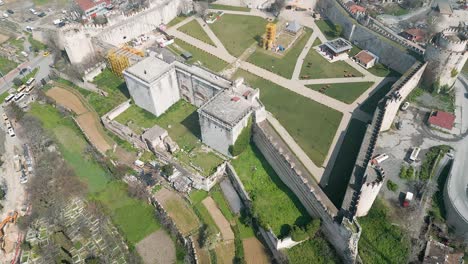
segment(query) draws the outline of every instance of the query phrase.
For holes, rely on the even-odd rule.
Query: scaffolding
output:
[[[113,49],[109,51],[107,57],[111,69],[118,77],[123,77],[123,71],[135,63],[141,60],[144,56],[144,52],[127,46],[122,47]]]
[[[272,49],[275,43],[276,37],[276,24],[269,22],[266,26],[266,32],[265,36],[263,40],[263,48],[268,50]]]

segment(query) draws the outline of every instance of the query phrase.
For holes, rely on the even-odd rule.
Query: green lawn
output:
[[[281,123],[314,163],[319,166],[323,164],[338,127],[341,121],[342,113],[291,91],[274,83],[247,72],[240,70],[235,74],[235,77],[244,77],[245,81],[253,87],[260,89],[260,98],[265,106],[267,111],[271,112]]]
[[[465,63],[465,64],[462,69],[462,73],[467,74],[468,74],[468,63]]]
[[[351,74],[357,77],[363,76],[360,72],[355,69],[350,65],[343,61],[338,61],[331,63],[321,56],[316,50],[312,48],[308,53],[304,60],[301,71],[300,76],[301,79],[331,78],[340,78],[345,77],[345,74]],[[321,44],[320,40],[317,38],[313,45],[314,46]]]
[[[95,84],[101,89],[107,92],[109,96],[103,96],[99,94],[82,89],[78,89],[78,90],[95,110],[100,117],[105,114],[117,106],[130,98],[130,96],[126,87],[124,80],[120,78],[113,73],[108,69],[96,76],[93,82]],[[64,83],[70,85],[66,81]]]
[[[8,92],[5,92],[1,94],[0,97],[0,104],[2,104],[6,98],[7,96],[8,98],[9,94]]]
[[[368,71],[374,75],[381,77],[400,77],[401,75],[401,74],[394,70],[380,63],[377,63],[376,65],[369,69],[366,70]]]
[[[136,133],[141,133],[144,128],[150,128],[156,124],[167,130],[172,139],[176,142],[183,151],[179,151],[175,155],[180,161],[188,165],[193,164],[200,173],[206,176],[212,174],[218,165],[222,163],[222,159],[212,152],[207,152],[202,149],[202,145],[199,141],[200,135],[200,129],[198,121],[198,114],[196,111],[196,107],[181,99],[180,101],[167,110],[162,116],[156,117],[150,113],[134,105],[133,105],[114,120],[120,123],[129,125]]]
[[[405,9],[400,6],[401,5],[394,3],[392,3],[384,6],[383,13],[395,16],[401,16],[409,13],[410,11],[409,9]]]
[[[359,109],[372,115],[373,115],[379,101],[390,91],[393,84],[393,82],[388,82],[390,83],[386,83],[383,87],[378,88],[378,90],[373,92],[364,103],[360,105]]]
[[[110,176],[104,171],[100,165],[96,163],[90,155],[84,154],[87,144],[81,133],[70,118],[63,118],[55,108],[49,105],[32,104],[30,113],[41,121],[45,129],[52,132],[59,144],[60,150],[64,158],[74,170],[78,177],[84,181],[87,185],[89,192],[94,192],[102,190],[106,187],[107,182],[110,180]]]
[[[322,88],[327,88],[324,92],[326,95],[341,101],[345,103],[350,104],[354,102],[357,98],[374,84],[373,82],[358,82],[356,83],[348,83],[326,84],[322,84],[306,85],[307,87],[312,89],[318,91]]]
[[[0,72],[4,75],[8,74],[11,70],[15,69],[18,65],[18,64],[12,61],[11,61],[4,57],[0,56]]]
[[[288,259],[288,263],[293,264],[311,263],[318,264],[331,264],[340,263],[340,260],[333,248],[327,241],[327,240],[320,236],[317,236],[312,239],[310,239],[298,245],[286,250],[286,252]]]
[[[250,8],[246,7],[234,6],[229,5],[215,4],[210,4],[209,7],[211,9],[228,10],[235,11],[250,12]]]
[[[208,35],[204,30],[197,20],[196,21],[195,19],[190,22],[177,29],[178,30],[186,34],[206,43],[210,45],[215,46],[215,45],[211,39]]]
[[[292,77],[297,60],[304,48],[312,33],[312,29],[305,28],[305,32],[296,42],[293,47],[287,50],[284,56],[279,56],[270,51],[267,51],[261,48],[257,48],[257,50],[249,57],[247,61],[260,67],[284,77],[290,79]]]
[[[177,49],[172,44],[171,49],[176,55],[182,55],[183,51],[187,51],[191,53],[193,57],[187,63],[196,64],[201,63],[201,65],[215,72],[219,72],[225,68],[228,64],[228,63],[211,54],[204,51],[190,44],[179,39],[176,39],[175,42],[182,50]]]
[[[274,233],[278,236],[285,236],[289,234],[289,228],[295,224],[304,225],[308,223],[311,219],[307,212],[300,202],[291,190],[284,184],[253,143],[252,142],[246,150],[235,159],[232,163],[239,177],[253,201],[253,214],[257,216],[261,226],[267,229],[271,228]]]
[[[330,40],[338,37],[336,35],[335,33],[334,24],[329,20],[322,19],[320,20],[315,21],[315,23],[320,30],[325,36],[328,40]]]
[[[187,18],[189,17],[180,15],[176,17],[170,21],[167,25],[167,27],[171,27],[181,22]]]
[[[238,57],[249,47],[256,42],[260,41],[265,31],[267,20],[254,16],[225,14],[217,21],[213,24],[210,25],[210,27],[220,40],[228,51],[232,56]]]
[[[225,199],[223,194],[219,185],[216,185],[215,187],[210,190],[210,195],[216,203],[218,207],[222,213],[226,218],[228,221],[232,221],[235,217],[233,213],[232,213],[228,203]]]
[[[33,51],[38,52],[38,51],[47,49],[47,46],[41,42],[38,41],[33,38],[32,35],[28,35],[28,40],[31,45]]]
[[[397,226],[392,224],[388,216],[388,209],[381,199],[377,199],[374,203],[372,208],[367,216],[359,218],[359,222],[362,228],[362,234],[359,243],[359,254],[363,261],[363,263],[407,263],[410,250],[410,242],[404,231]]]
[[[150,234],[159,229],[160,225],[157,221],[154,214],[154,208],[149,204],[144,201],[132,198],[128,196],[126,184],[119,182],[113,181],[106,186],[105,190],[96,194],[93,198],[102,203],[108,211],[107,213],[111,216],[112,220],[123,234],[127,241],[132,245],[134,245]]]

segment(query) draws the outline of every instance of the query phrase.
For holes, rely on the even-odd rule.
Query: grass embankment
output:
[[[8,92],[5,92],[1,94],[0,97],[0,104],[2,104],[6,98],[7,96],[8,98],[9,94]]]
[[[271,228],[274,233],[279,237],[288,236],[290,229],[294,224],[305,226],[311,219],[307,212],[293,192],[282,182],[271,166],[265,159],[259,150],[252,144],[244,151],[244,152],[231,162],[253,201],[253,208],[252,206],[253,215],[257,217],[259,224],[267,230]]]
[[[328,40],[330,40],[336,38],[337,38],[337,32],[336,32],[334,24],[330,20],[322,19],[320,20],[315,21],[315,23],[320,30],[325,36]]]
[[[179,56],[185,51],[186,51],[192,54],[192,58],[186,62],[192,64],[198,63],[214,72],[219,72],[225,68],[228,64],[228,63],[211,54],[192,45],[179,39],[175,39],[175,44],[181,48],[179,49],[174,46],[175,45],[171,45],[169,49],[175,54]]]
[[[207,152],[202,149],[202,145],[199,140],[201,137],[197,111],[196,107],[183,100],[180,100],[166,111],[163,115],[156,117],[150,113],[134,105],[133,105],[115,119],[116,121],[130,126],[136,133],[141,133],[144,128],[150,128],[156,124],[167,130],[170,136],[179,146],[184,151],[178,151],[175,155],[178,159],[189,166],[194,163],[197,170],[203,175],[207,176],[213,173],[218,165],[222,163],[222,159],[212,152]]]
[[[215,23],[210,25],[210,27],[223,44],[230,54],[236,57],[238,57],[249,47],[256,42],[260,41],[262,35],[264,34],[267,20],[259,17],[252,16],[225,14],[218,19]]]
[[[307,42],[312,34],[312,30],[306,27],[304,32],[292,47],[286,50],[284,55],[279,55],[272,52],[259,47],[248,59],[247,61],[260,67],[279,75],[289,79],[292,77],[297,60],[299,56],[303,50]]]
[[[363,263],[407,263],[410,250],[410,242],[404,231],[397,226],[392,224],[389,218],[389,210],[382,200],[378,199],[374,203],[374,204],[368,215],[359,219],[359,222],[362,228],[361,238],[359,242],[359,254],[363,261]]]
[[[189,17],[187,16],[180,15],[178,16],[173,19],[168,23],[167,22],[167,27],[171,27],[175,25],[176,25],[181,22],[187,18]]]
[[[60,115],[57,109],[49,105],[45,105],[33,104],[29,113],[41,120],[44,128],[51,133],[56,140],[63,156],[73,169],[78,177],[87,185],[89,197],[102,203],[106,212],[111,218],[114,223],[131,246],[159,228],[159,224],[154,217],[153,208],[145,202],[130,197],[127,192],[126,186],[122,183],[112,179],[108,171],[95,161],[93,155],[86,152],[88,145],[83,136],[72,120],[71,118]]]
[[[328,153],[329,149],[342,118],[342,113],[291,91],[274,83],[240,69],[235,75],[235,77],[244,77],[246,82],[253,87],[260,89],[260,97],[267,110],[274,115],[314,163],[319,166],[322,165]]]
[[[236,11],[246,12],[250,12],[251,9],[247,7],[235,6],[228,5],[216,4],[210,4],[209,7],[211,9],[225,10]]]
[[[35,40],[32,36],[32,34],[28,34],[28,42],[30,43],[31,47],[34,52],[39,52],[39,51],[47,49],[47,45],[46,45],[39,41]]]
[[[4,57],[0,56],[0,72],[3,74],[1,75],[6,75],[12,70],[14,69],[19,65],[15,62],[11,61]]]
[[[182,32],[197,39],[206,43],[210,45],[215,46],[215,45],[211,39],[208,35],[204,30],[197,20],[194,19],[188,23],[178,28],[177,30]]]
[[[302,67],[300,75],[301,80],[302,79],[331,78],[339,78],[352,76],[355,77],[359,77],[363,76],[361,73],[350,65],[343,61],[338,61],[331,63],[324,58],[313,48],[311,48],[305,58]],[[318,38],[313,42],[313,47],[321,44],[321,42]]]
[[[317,236],[312,239],[308,239],[308,240],[292,248],[287,250],[288,262],[291,264],[313,263],[316,264],[331,264],[340,263],[340,260],[337,255],[332,246],[321,236]]]
[[[323,90],[326,95],[348,104],[352,103],[363,93],[371,87],[375,83],[371,82],[358,82],[354,83],[348,83],[326,84],[322,84],[306,85],[306,87],[310,88],[316,91]]]

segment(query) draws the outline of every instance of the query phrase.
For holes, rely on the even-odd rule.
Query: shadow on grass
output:
[[[182,120],[181,124],[186,127],[189,131],[199,139],[201,140],[201,132],[199,122],[199,118],[198,113],[199,112],[195,111],[192,113],[183,120]]]
[[[389,92],[391,88],[394,83],[393,82],[389,82],[384,85],[384,86],[379,88],[376,92],[372,93],[368,99],[362,103],[359,107],[359,109],[371,115],[373,115],[374,112],[377,106],[379,101]]]
[[[299,211],[302,214],[296,219],[295,224],[299,226],[304,226],[310,222],[311,218],[307,211],[295,194],[287,187],[279,177],[271,166],[260,151],[252,141],[252,149],[256,158],[261,162],[262,166],[269,176],[272,181],[276,186],[279,189],[285,193],[291,200],[295,206]],[[281,228],[280,234],[275,234],[280,238],[284,237],[289,235],[290,228],[289,224],[289,229],[287,229],[284,224]]]
[[[127,87],[125,82],[123,82],[117,87],[120,92],[128,99],[130,99],[130,95]]]

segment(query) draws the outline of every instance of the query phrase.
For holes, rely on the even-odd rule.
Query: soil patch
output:
[[[217,263],[228,264],[232,264],[235,256],[235,248],[234,241],[227,241],[223,243],[220,243],[216,246],[215,250],[217,258]]]
[[[78,115],[88,112],[88,110],[83,104],[77,96],[71,92],[65,89],[54,87],[46,92],[46,95],[50,97],[56,101],[59,104],[69,109]]]
[[[229,223],[220,210],[217,206],[215,202],[211,197],[206,197],[202,202],[203,204],[207,209],[215,222],[221,232],[221,233],[223,240],[234,240],[234,235]]]
[[[0,44],[1,44],[5,42],[9,39],[9,36],[5,35],[0,33]]]
[[[158,264],[175,263],[176,259],[176,252],[174,243],[166,232],[162,230],[160,230],[151,234],[145,238],[136,245],[136,249],[145,264]]]
[[[211,263],[210,256],[207,250],[201,248],[198,242],[199,237],[197,235],[195,238],[194,236],[194,240],[195,252],[200,264]]]
[[[111,145],[109,144],[104,136],[104,132],[102,131],[100,125],[93,114],[94,113],[88,112],[77,117],[76,119],[78,123],[83,130],[89,139],[100,152],[104,153],[108,150],[111,149]]]
[[[261,243],[256,237],[252,237],[250,238],[244,239],[242,240],[245,257],[245,260],[247,264],[267,264],[271,262],[269,258],[269,256],[265,248]]]

